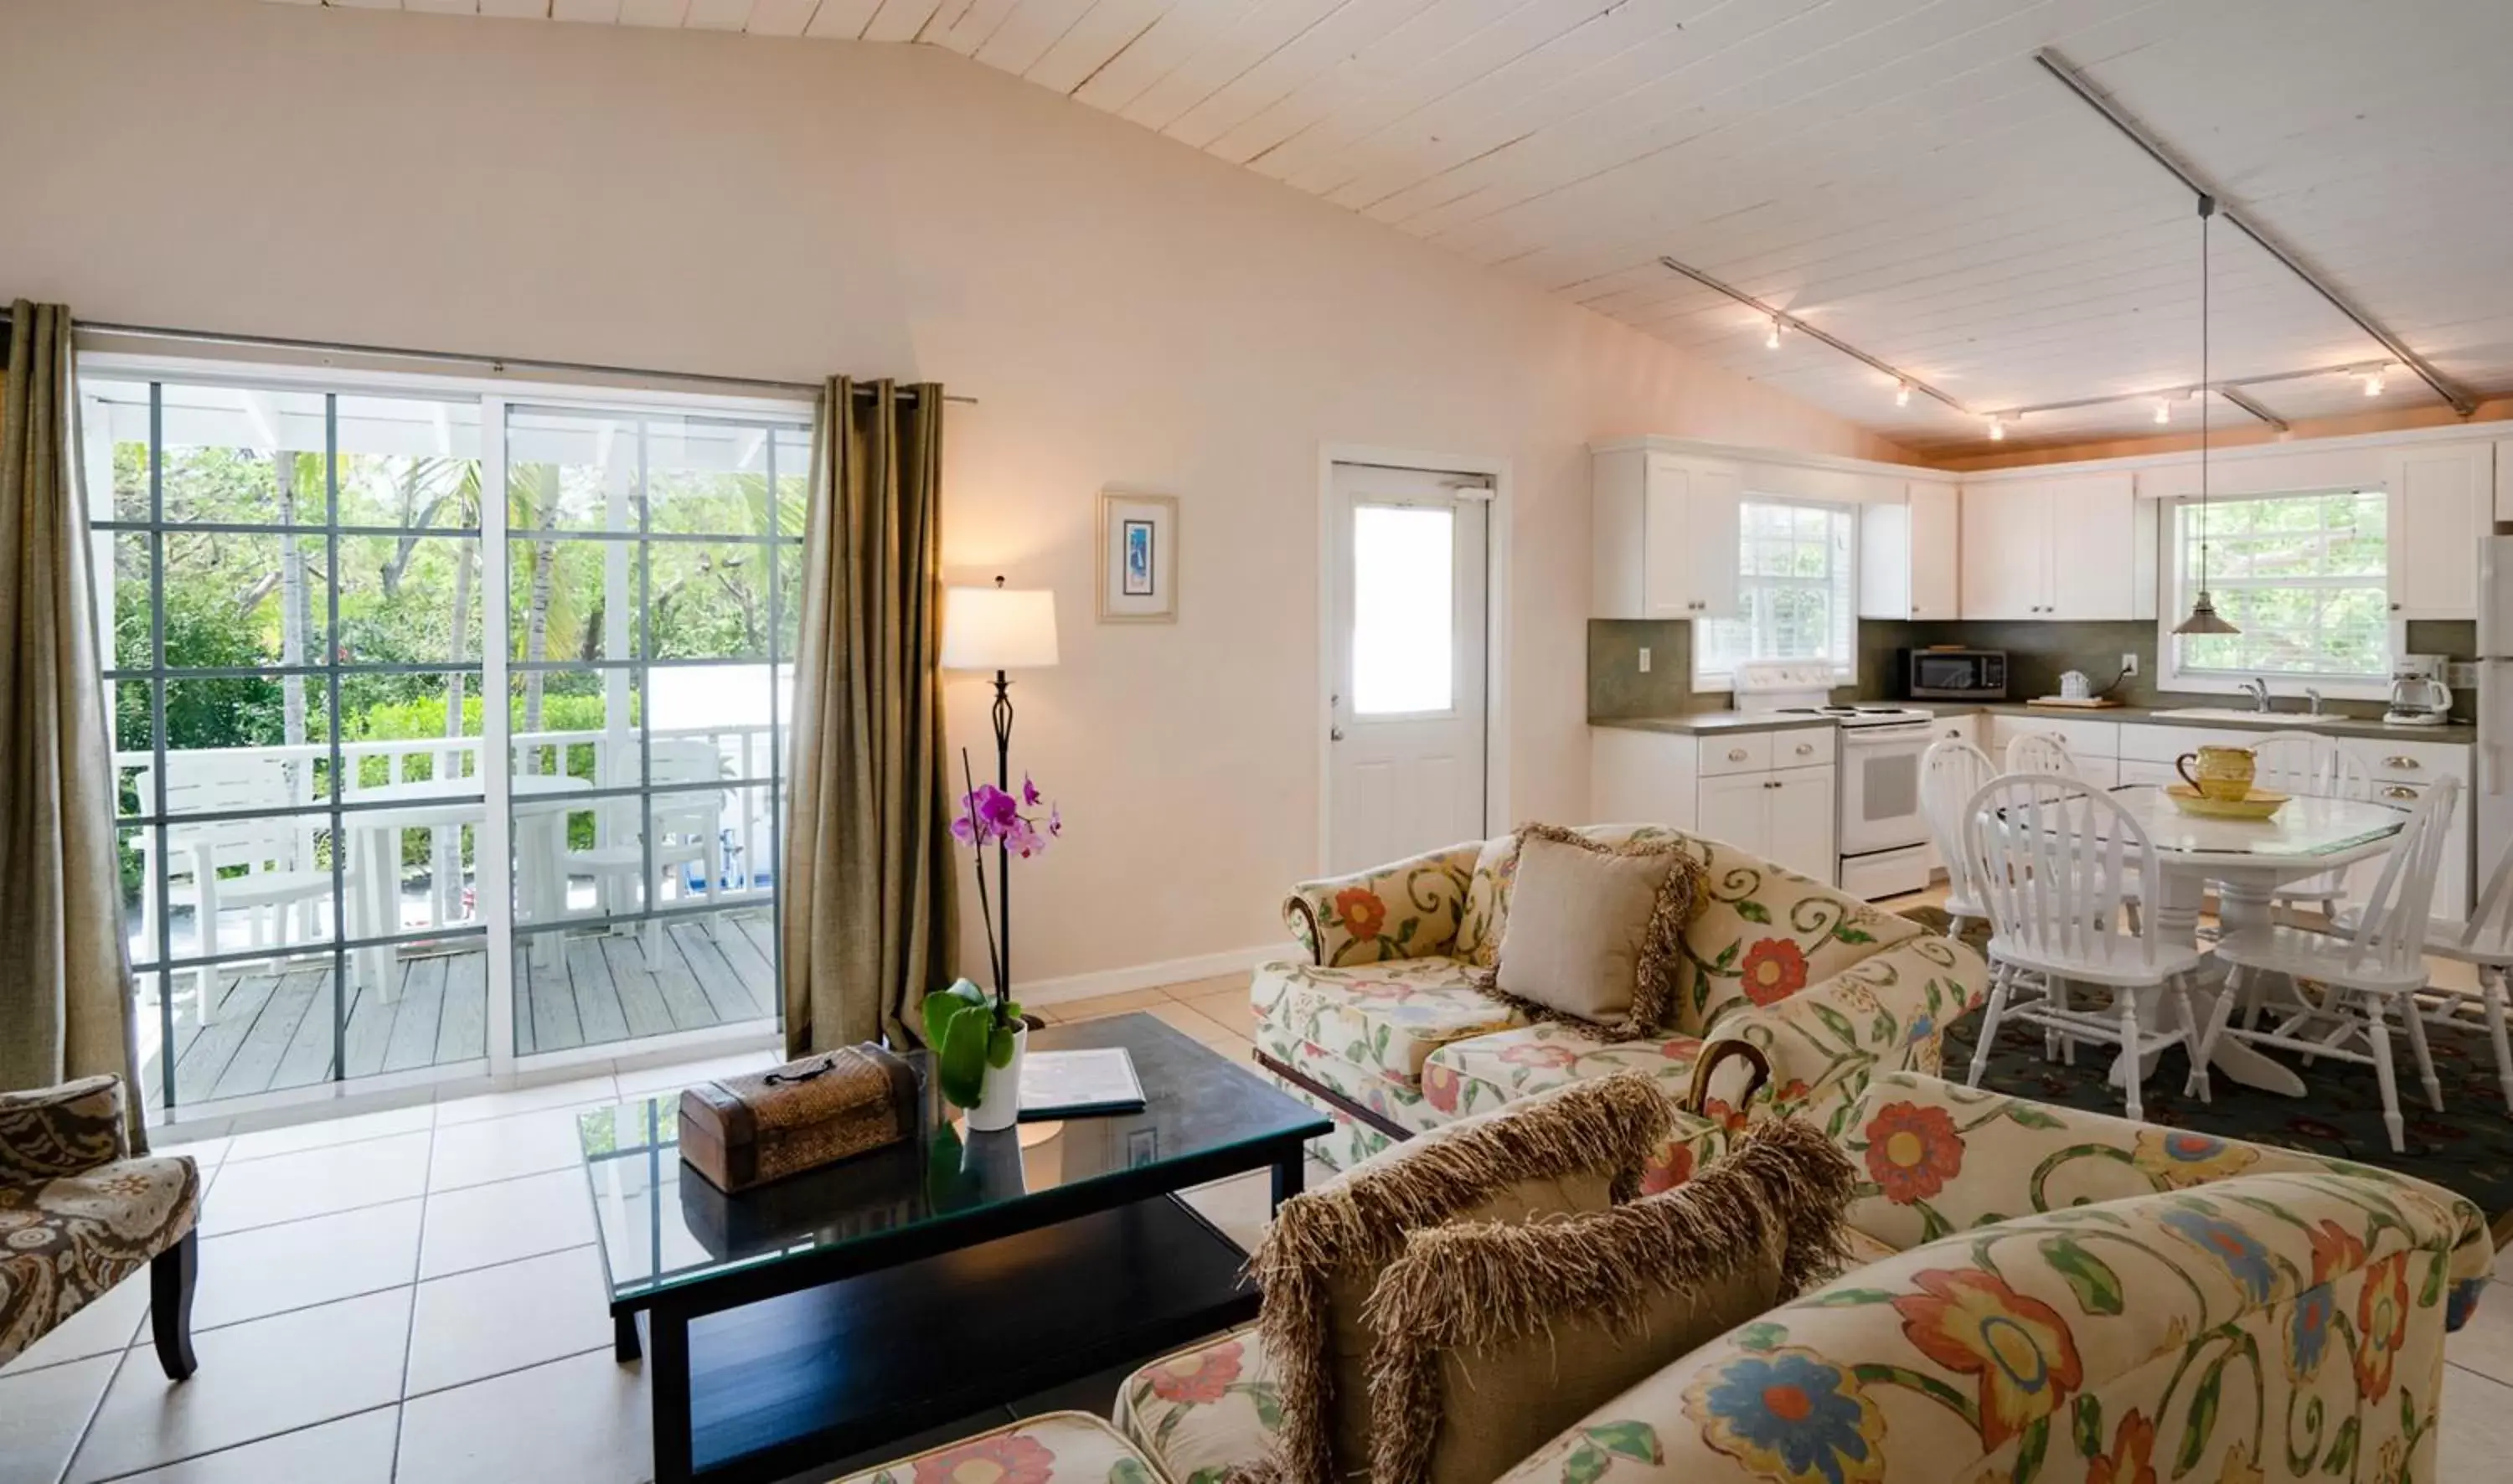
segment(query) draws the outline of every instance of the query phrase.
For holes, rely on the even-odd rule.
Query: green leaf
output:
[[[1563,1484],[1592,1484],[1606,1472],[1610,1463],[1608,1456],[1594,1445],[1583,1442],[1565,1459],[1562,1476]]]
[[[1783,1325],[1765,1321],[1748,1324],[1735,1333],[1735,1342],[1738,1347],[1751,1351],[1768,1352],[1785,1342],[1788,1333]]]
[[[2117,1315],[2124,1311],[2125,1305],[2122,1284],[2115,1270],[2071,1236],[2055,1235],[2043,1238],[2038,1247],[2046,1263],[2066,1280],[2086,1315]]]
[[[1805,1302],[1804,1308],[1837,1308],[1859,1307],[1891,1303],[1898,1296],[1892,1291],[1874,1288],[1849,1288],[1830,1291]]]
[[[1724,974],[1732,969],[1738,957],[1740,945],[1736,943],[1730,943],[1707,967],[1709,972]]]
[[[1759,902],[1750,898],[1738,900],[1735,906],[1736,913],[1745,920],[1768,925],[1772,920],[1769,910]]]
[[[944,1023],[942,1038],[936,1048],[936,1068],[940,1086],[951,1103],[965,1110],[977,1108],[981,1094],[991,1027],[983,1006],[965,1007]]]
[[[2323,1463],[2323,1471],[2334,1476],[2344,1476],[2350,1474],[2357,1454],[2361,1433],[2361,1422],[2357,1417],[2351,1416],[2343,1421]]]
[[[1847,1045],[1855,1046],[1858,1044],[1858,1038],[1855,1029],[1847,1017],[1831,1006],[1818,1001],[1814,1004],[1814,1011],[1838,1039]]]
[[[2445,1279],[2445,1264],[2439,1260],[2428,1260],[2425,1281],[2421,1287],[2416,1302],[2416,1307],[2422,1308],[2434,1307],[2441,1300]]]
[[[1110,1466],[1107,1476],[1107,1484],[1152,1484],[1152,1478],[1146,1466],[1137,1459],[1131,1457],[1121,1457]]]
[[[1240,1388],[1249,1398],[1262,1426],[1269,1432],[1279,1430],[1283,1422],[1283,1412],[1279,1392],[1274,1386],[1263,1384],[1250,1384]]]
[[[1017,1022],[1007,1025],[994,1024],[989,1017],[986,1060],[990,1068],[1002,1070],[1010,1067],[1018,1044],[1019,1027]]]
[[[2063,1127],[2063,1121],[2055,1115],[2031,1104],[2019,1101],[2008,1106],[2003,1112],[2009,1119],[2022,1127],[2045,1130],[2054,1130]]]
[[[1663,1449],[1654,1428],[1645,1423],[1625,1421],[1590,1426],[1582,1429],[1588,1439],[1609,1452],[1654,1465],[1663,1464]]]
[[[1861,944],[1875,942],[1873,935],[1853,925],[1846,920],[1834,929],[1832,936],[1838,941],[1850,944]]]
[[[2193,1392],[2175,1460],[2173,1477],[2179,1478],[2195,1466],[2204,1454],[2217,1415],[2226,1357],[2220,1355],[2203,1374]]]
[[[926,996],[920,1005],[927,1046],[938,1048],[942,1042],[942,1026],[949,1018],[974,1005],[982,1005],[985,1001],[984,993],[964,977],[957,981],[947,990]]]
[[[2025,1430],[2019,1442],[2017,1459],[2012,1476],[2014,1484],[2029,1484],[2038,1474],[2047,1454],[2053,1421],[2047,1413],[2033,1422]]]
[[[2080,1456],[2091,1459],[2102,1453],[2102,1410],[2099,1398],[2092,1392],[2079,1394],[2074,1409],[2073,1440]]]

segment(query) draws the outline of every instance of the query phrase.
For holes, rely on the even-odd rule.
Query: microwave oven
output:
[[[1912,699],[1974,700],[2003,700],[2008,687],[2008,655],[2002,650],[1951,648],[1920,648],[1902,650],[1904,694]]]

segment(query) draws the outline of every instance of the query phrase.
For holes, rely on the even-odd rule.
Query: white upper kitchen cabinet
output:
[[[1903,502],[1864,504],[1860,509],[1858,615],[1866,619],[1951,619],[1959,616],[1959,552],[1962,538],[1958,488],[1950,483],[1910,480]]]
[[[2112,620],[2150,617],[2154,614],[2153,511],[2136,501],[2132,475],[2123,473],[1967,483],[1960,493],[1960,611],[1966,619]]]
[[[2406,447],[2393,451],[2388,476],[2392,549],[2389,561],[2389,602],[2393,616],[2402,619],[2470,619],[2477,611],[2477,542],[2491,532],[2495,511],[2495,445],[2479,443]]]
[[[1735,465],[1632,448],[1599,451],[1594,457],[1592,492],[1592,617],[1610,619],[1695,618],[1734,615],[1737,599],[1741,477]]]

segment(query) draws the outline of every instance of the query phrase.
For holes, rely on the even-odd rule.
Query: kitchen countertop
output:
[[[1949,716],[1973,713],[2093,722],[2133,722],[2215,729],[2294,729],[2333,735],[2379,737],[2470,746],[2479,739],[2476,725],[2456,722],[2434,726],[2389,725],[2376,719],[2324,715],[2317,717],[2298,712],[2275,712],[2252,718],[2172,716],[2172,708],[2153,708],[2132,705],[2099,709],[2037,707],[2017,702],[1966,703],[1947,701],[1914,701],[1901,704]]]
[[[1713,734],[1833,726],[1837,722],[1833,717],[1813,715],[1806,716],[1728,711],[1629,719],[1589,719],[1590,726],[1677,734]]]

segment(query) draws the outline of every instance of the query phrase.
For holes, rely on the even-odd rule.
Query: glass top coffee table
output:
[[[1258,1295],[1243,1274],[1246,1253],[1176,1195],[1179,1191],[1234,1175],[1271,1168],[1276,1203],[1301,1189],[1305,1142],[1332,1128],[1322,1115],[1148,1014],[1032,1031],[1032,1052],[1120,1046],[1130,1050],[1148,1101],[1141,1113],[1031,1122],[998,1133],[966,1133],[925,1079],[918,1136],[899,1145],[733,1196],[682,1165],[675,1141],[678,1093],[580,1114],[579,1129],[621,1361],[638,1358],[637,1313],[646,1312],[658,1481],[776,1479],[1184,1343],[1255,1317]]]

